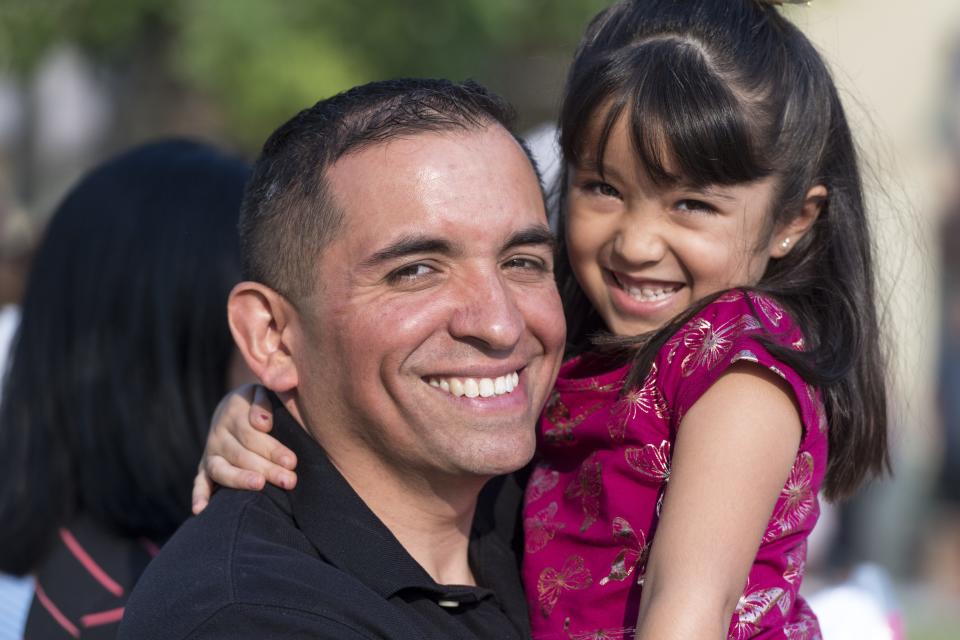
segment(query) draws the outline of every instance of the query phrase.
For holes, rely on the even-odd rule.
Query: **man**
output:
[[[552,273],[554,247],[535,170],[509,128],[509,108],[477,84],[422,80],[399,80],[368,84],[316,104],[280,127],[265,144],[247,191],[241,219],[241,242],[248,279],[232,291],[227,310],[235,339],[248,365],[275,396],[275,434],[298,454],[299,483],[294,491],[220,492],[203,514],[182,527],[147,571],[129,602],[121,638],[522,638],[528,634],[523,596],[508,539],[517,511],[477,510],[478,496],[489,479],[521,468],[534,454],[534,424],[556,375],[564,341],[563,316]]]

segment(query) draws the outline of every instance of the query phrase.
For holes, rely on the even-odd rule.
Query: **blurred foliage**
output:
[[[510,73],[520,59],[569,56],[589,18],[609,2],[602,0],[417,0],[0,0],[0,63],[18,74],[29,74],[49,48],[66,42],[80,48],[93,60],[110,68],[121,68],[139,56],[159,57],[162,72],[212,99],[227,120],[231,133],[243,142],[258,141],[281,120],[321,98],[361,82],[392,76],[439,76],[461,79],[471,77],[487,82]]]

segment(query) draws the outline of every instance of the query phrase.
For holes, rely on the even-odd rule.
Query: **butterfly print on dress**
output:
[[[585,568],[584,558],[575,555],[567,558],[562,567],[559,571],[552,567],[547,567],[540,573],[537,586],[539,603],[544,617],[549,617],[561,595],[564,591],[583,590],[592,585],[592,579],[589,569]]]
[[[597,452],[593,452],[582,464],[576,479],[569,484],[565,491],[565,496],[569,499],[579,499],[584,516],[579,532],[584,532],[597,521],[600,510],[600,497],[602,490],[602,465],[599,461]]]
[[[784,589],[778,587],[750,590],[748,583],[748,588],[739,600],[735,611],[730,629],[729,640],[745,640],[753,636],[759,629],[759,624],[763,617],[776,606],[783,607],[782,600],[785,593]]]
[[[536,467],[532,474],[525,491],[525,504],[529,504],[537,500],[558,485],[560,475],[558,471],[552,469],[546,464],[540,463]]]
[[[636,571],[637,575],[637,584],[643,584],[647,558],[650,550],[643,530],[635,531],[628,521],[620,516],[613,519],[612,530],[613,539],[623,546],[613,561],[609,574],[598,582],[602,586],[612,581],[624,581]]]
[[[657,446],[650,444],[639,447],[628,447],[624,452],[625,459],[629,466],[646,478],[660,483],[659,493],[656,504],[656,515],[660,516],[667,483],[671,475],[670,441],[664,440]]]
[[[609,434],[612,440],[619,442],[624,439],[629,423],[635,420],[638,413],[651,414],[661,419],[666,418],[668,411],[666,401],[657,384],[658,379],[656,363],[652,363],[649,371],[641,387],[632,389],[620,397],[612,412],[613,417],[608,428]]]
[[[797,529],[811,513],[816,503],[816,497],[812,488],[814,465],[813,455],[805,451],[797,456],[786,483],[781,491],[771,524],[764,538],[765,542],[779,538]]]
[[[691,351],[681,361],[681,369],[683,377],[688,377],[700,368],[713,369],[723,358],[732,347],[734,338],[745,329],[751,328],[758,323],[755,318],[747,315],[739,318],[732,318],[715,329],[711,322],[704,318],[699,318],[694,321],[691,328],[684,333],[682,342],[684,347]]]
[[[804,574],[807,545],[806,541],[784,554],[787,565],[782,578],[792,585],[798,586]]]
[[[668,482],[670,475],[670,450],[671,446],[669,440],[664,440],[658,445],[648,444],[641,447],[629,447],[625,449],[624,455],[629,466],[648,479],[660,482]]]
[[[784,554],[787,565],[782,575],[783,579],[795,589],[793,590],[786,590],[781,603],[781,607],[785,615],[789,611],[793,604],[793,598],[802,579],[805,567],[806,541]]]
[[[535,514],[524,519],[524,529],[525,551],[529,553],[535,553],[543,549],[555,536],[557,531],[565,527],[565,524],[554,519],[558,510],[557,502],[551,502],[548,506]]]
[[[588,417],[603,406],[603,402],[598,402],[582,410],[578,415],[571,417],[569,409],[563,402],[558,392],[553,392],[544,412],[544,418],[552,427],[543,434],[548,443],[556,445],[569,445],[574,443],[576,439],[573,430],[581,424]]]
[[[748,294],[750,299],[760,310],[774,327],[779,327],[781,322],[785,316],[784,312],[777,303],[765,296],[759,295],[752,292]]]

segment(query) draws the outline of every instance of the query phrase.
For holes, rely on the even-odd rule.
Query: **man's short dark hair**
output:
[[[256,163],[244,197],[239,226],[244,275],[247,279],[264,283],[294,302],[313,291],[313,270],[319,253],[342,225],[343,213],[330,197],[325,176],[327,169],[344,155],[406,135],[431,132],[479,129],[498,123],[512,133],[514,111],[505,100],[474,81],[458,83],[437,79],[395,79],[369,83],[330,97],[299,113],[280,127],[268,138]]]

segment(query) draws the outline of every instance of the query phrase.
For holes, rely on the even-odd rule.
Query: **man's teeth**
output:
[[[498,396],[510,393],[519,385],[519,376],[517,371],[509,374],[495,378],[429,378],[428,381],[430,385],[458,397],[465,396],[469,398]]]

